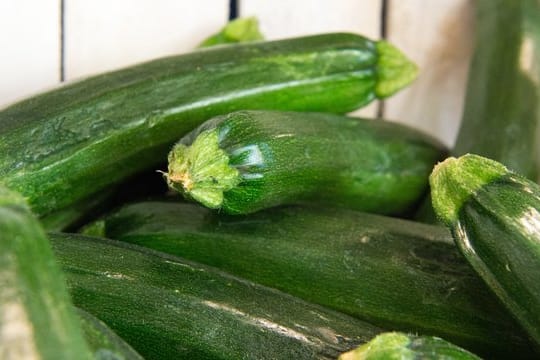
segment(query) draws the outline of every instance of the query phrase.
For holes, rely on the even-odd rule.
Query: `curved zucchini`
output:
[[[462,258],[453,244],[450,233],[444,228],[386,217],[343,210],[290,207],[276,208],[247,216],[220,216],[211,210],[192,204],[157,202],[144,202],[128,205],[104,220],[105,234],[109,237],[140,245],[218,267],[223,270],[348,314],[385,328],[443,337],[461,346],[492,358],[513,356],[528,351],[527,337]]]
[[[0,186],[0,359],[93,359],[85,342],[65,285],[63,276],[53,257],[47,238],[38,221],[31,213],[22,196]]]
[[[79,308],[76,308],[76,312],[79,318],[84,337],[94,355],[94,360],[144,360],[135,350],[116,334],[104,323],[89,313]]]
[[[540,5],[537,0],[477,0],[476,5],[476,45],[470,69],[463,117],[453,153],[457,156],[473,153],[498,161],[513,170],[536,181],[538,176],[540,137]]]
[[[378,335],[367,343],[354,350],[340,355],[339,360],[384,360],[388,359],[411,360],[415,360],[419,359],[426,360],[480,360],[480,358],[473,354],[440,338],[393,332]]]
[[[75,304],[98,317],[147,359],[335,359],[341,352],[354,348],[382,331],[378,328],[342,314],[300,300],[282,293],[221,272],[215,269],[124,243],[72,234],[49,234],[53,248],[65,271]]]
[[[436,212],[449,227],[461,252],[476,271],[527,331],[539,346],[540,343],[540,187],[535,183],[510,171],[498,162],[475,155],[466,155],[459,158],[449,158],[435,168],[431,177],[433,205]]]
[[[217,209],[229,214],[245,214],[281,204],[316,202],[379,213],[396,214],[403,213],[414,205],[427,189],[429,175],[435,163],[445,155],[444,147],[431,138],[419,132],[396,123],[353,118],[332,114],[267,111],[239,111],[211,119],[181,139],[170,152],[168,172],[165,176],[170,187],[210,208]]]
[[[366,104],[376,98],[388,96],[410,82],[416,74],[416,68],[396,49],[386,42],[375,42],[354,34],[324,34],[309,37],[217,47],[161,59],[80,81],[15,104],[0,112],[0,182],[24,195],[35,213],[42,216],[76,203],[138,172],[158,165],[163,160],[174,141],[210,117],[240,109],[261,108],[344,113]]]

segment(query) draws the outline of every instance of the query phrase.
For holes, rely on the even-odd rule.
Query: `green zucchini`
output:
[[[461,252],[474,269],[519,321],[538,345],[540,344],[540,187],[535,183],[509,170],[496,161],[474,155],[466,155],[459,158],[449,158],[435,168],[431,177],[433,205],[438,216],[448,225]]]
[[[385,214],[400,214],[414,206],[427,189],[429,175],[436,162],[445,156],[445,148],[432,138],[415,130],[396,123],[354,118],[333,114],[271,111],[240,111],[210,119],[181,139],[170,152],[168,170],[165,176],[170,187],[210,208],[217,209],[229,214],[245,214],[281,204],[315,202]]]
[[[419,359],[426,360],[480,360],[480,358],[473,354],[440,338],[401,333],[392,332],[378,335],[367,343],[361,346],[356,349],[341,355],[337,360],[385,360],[389,359],[410,360],[415,360]]]
[[[147,359],[334,359],[342,352],[356,347],[382,331],[378,328],[356,319],[303,301],[280,292],[224,273],[215,269],[149,250],[124,243],[72,234],[50,234],[50,239],[57,257],[63,266],[75,304],[98,317]]]
[[[480,354],[503,358],[522,353],[528,348],[527,337],[462,258],[452,242],[451,234],[444,228],[393,218],[342,210],[299,207],[280,207],[245,216],[221,216],[210,210],[193,204],[155,201],[128,205],[103,220],[101,226],[107,236],[211,265],[237,275],[365,320],[383,328],[439,336]]]
[[[92,359],[91,353],[83,337],[82,332],[69,297],[62,273],[55,261],[46,236],[38,221],[31,213],[22,196],[0,186],[0,359]]]
[[[324,34],[309,37],[208,48],[191,53],[161,59],[76,82],[15,104],[0,112],[0,182],[24,195],[37,215],[43,216],[74,204],[140,171],[157,166],[164,160],[171,145],[180,137],[211,116],[245,108],[261,108],[344,113],[366,104],[376,98],[388,96],[407,84],[414,78],[417,69],[397,49],[383,41],[375,42],[354,34]]]
[[[493,159],[535,181],[538,175],[540,138],[540,3],[536,0],[477,0],[476,5],[476,44],[470,69],[463,116],[453,153],[457,156],[473,153]]]
[[[95,360],[144,360],[135,350],[116,334],[104,323],[89,313],[79,308],[76,308],[76,312],[79,318],[84,337],[92,352]]]

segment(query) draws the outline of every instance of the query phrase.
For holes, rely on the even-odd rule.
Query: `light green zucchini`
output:
[[[322,113],[267,111],[239,111],[210,119],[181,139],[170,152],[168,170],[165,177],[170,187],[210,208],[229,214],[247,214],[266,208],[283,204],[316,203],[386,214],[402,214],[414,207],[427,190],[429,174],[436,163],[446,155],[445,147],[425,134],[400,124],[380,120],[376,121]]]

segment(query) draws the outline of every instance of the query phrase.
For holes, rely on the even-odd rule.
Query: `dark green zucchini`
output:
[[[107,236],[215,266],[237,275],[354,316],[387,329],[398,330],[442,337],[473,351],[493,358],[522,355],[528,346],[523,339],[528,338],[462,258],[452,242],[451,234],[444,228],[386,217],[343,210],[290,207],[276,208],[247,216],[220,216],[211,210],[192,204],[157,202],[144,202],[127,206],[104,220],[104,228]]]
[[[538,149],[540,145],[540,3],[536,0],[477,0],[476,5],[476,38],[474,54],[470,68],[463,117],[453,153],[457,156],[473,153],[493,159],[535,181],[539,174]]]
[[[341,352],[354,348],[379,333],[380,329],[356,319],[303,301],[280,292],[224,273],[219,270],[146,249],[115,241],[65,234],[50,234],[50,239],[57,257],[64,268],[75,304],[98,317],[147,359],[335,359]]]
[[[461,252],[480,276],[519,321],[539,346],[540,343],[540,187],[535,183],[509,170],[498,162],[475,155],[466,155],[459,158],[449,158],[435,168],[431,177],[433,205],[438,215],[448,225]]]
[[[375,42],[354,34],[325,34],[309,37],[217,47],[161,59],[80,81],[15,104],[0,112],[0,182],[24,195],[37,215],[43,216],[78,202],[140,171],[157,166],[164,160],[171,145],[180,137],[211,116],[245,108],[261,108],[344,113],[366,104],[376,98],[388,96],[407,84],[414,78],[417,69],[397,49],[383,41]]]
[[[361,346],[356,349],[341,355],[337,360],[386,360],[390,359],[403,360],[480,360],[480,358],[473,354],[440,338],[393,332],[378,335],[367,343]]]
[[[432,138],[415,130],[396,123],[369,120],[322,113],[263,111],[240,111],[210,119],[181,139],[170,152],[168,172],[165,176],[170,187],[210,208],[217,209],[229,214],[246,214],[276,205],[315,202],[385,214],[400,214],[414,206],[427,189],[429,175],[436,162],[445,156],[445,148]]]
[[[82,332],[69,297],[62,273],[54,258],[46,236],[38,221],[31,213],[22,196],[0,186],[0,359],[48,359],[52,360],[63,359],[92,359],[91,353],[83,338]]]
[[[79,318],[84,337],[94,356],[94,360],[143,360],[143,358],[129,345],[109,328],[108,326],[91,314],[79,308],[76,308],[76,312]]]

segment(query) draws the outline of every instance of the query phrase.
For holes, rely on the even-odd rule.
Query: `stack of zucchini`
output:
[[[540,215],[540,187],[495,161],[506,161],[476,149],[469,149],[491,159],[472,154],[454,159],[447,148],[418,130],[388,121],[355,118],[343,114],[376,100],[389,97],[413,81],[418,70],[398,49],[384,41],[373,41],[358,35],[337,33],[274,41],[259,41],[206,48],[82,80],[14,104],[0,112],[0,358],[97,359],[418,359],[534,358],[540,341]],[[431,190],[434,212],[451,229],[410,220]],[[539,30],[523,14],[535,7],[532,1],[497,0],[502,5],[522,3],[511,12],[523,27],[517,33],[527,35]],[[539,112],[519,112],[521,121],[536,122]],[[478,1],[479,10],[498,12],[487,0]],[[476,92],[468,94],[467,102],[481,102]],[[485,12],[479,11],[479,27],[485,26]],[[211,44],[225,38],[225,33],[214,36]],[[529,109],[538,97],[523,102]]]

